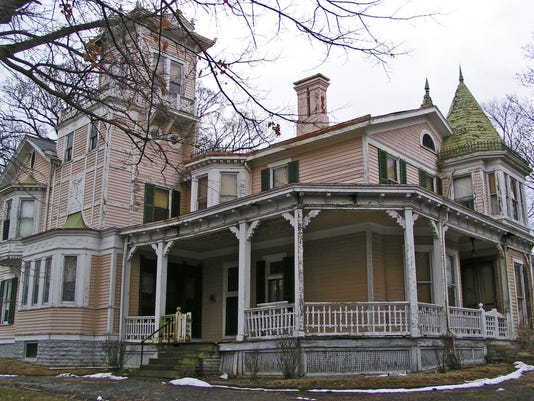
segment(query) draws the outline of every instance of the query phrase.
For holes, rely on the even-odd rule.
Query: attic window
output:
[[[435,152],[435,146],[434,142],[432,138],[429,133],[424,133],[422,137],[422,146],[427,148]]]
[[[35,153],[35,151],[32,151],[30,157],[30,169],[34,169],[36,156]]]

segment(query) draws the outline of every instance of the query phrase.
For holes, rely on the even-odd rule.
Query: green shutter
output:
[[[270,169],[269,168],[261,170],[261,191],[265,191],[270,189],[271,188],[270,181]]]
[[[293,257],[287,257],[283,259],[284,270],[283,273],[283,282],[284,300],[288,301],[289,303],[293,303],[295,298],[294,297],[295,293],[294,274],[295,269],[294,266],[294,261]]]
[[[426,188],[427,176],[427,174],[425,170],[419,169],[419,185],[423,187],[424,188]]]
[[[441,178],[437,177],[436,178],[436,188],[437,192],[439,195],[443,195],[442,180]]]
[[[17,293],[17,278],[14,278],[10,281],[12,281],[11,288],[11,296],[9,309],[8,324],[12,324],[14,323],[15,313],[15,309]]]
[[[400,178],[400,183],[402,184],[406,184],[407,182],[407,176],[406,161],[402,159],[399,160]]]
[[[382,184],[386,184],[388,183],[387,170],[387,152],[384,151],[380,149],[378,149],[379,169],[379,183]]]
[[[295,161],[290,161],[288,164],[288,183],[298,183],[299,181],[299,165],[298,160],[293,160]]]
[[[265,273],[266,265],[265,261],[261,260],[256,262],[256,304],[260,303],[264,303],[266,301],[265,294]]]
[[[179,191],[173,189],[171,192],[171,211],[170,218],[179,216],[180,212],[180,196],[181,196]]]
[[[154,222],[154,196],[155,186],[149,183],[145,183],[144,204],[144,213],[143,222],[145,223]]]

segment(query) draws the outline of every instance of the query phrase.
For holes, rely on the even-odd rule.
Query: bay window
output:
[[[18,232],[18,237],[25,237],[33,234],[34,218],[34,211],[35,201],[32,199],[22,199],[20,203],[19,213]]]
[[[208,204],[208,177],[207,175],[198,178],[197,201],[197,210],[199,210],[206,209]]]
[[[221,186],[219,202],[225,202],[233,200],[237,198],[237,173],[221,173]]]
[[[77,256],[64,256],[62,284],[62,289],[61,302],[75,302],[76,286],[77,262]]]
[[[455,177],[453,181],[454,196],[454,200],[460,204],[469,208],[474,209],[474,199],[473,190],[472,179],[470,175],[467,175],[459,177]]]

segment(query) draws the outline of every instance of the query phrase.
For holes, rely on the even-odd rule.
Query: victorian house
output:
[[[159,343],[211,343],[217,350],[217,371],[244,375],[254,360],[262,373],[277,373],[281,343],[297,347],[299,374],[402,372],[435,369],[449,343],[464,362],[482,363],[491,344],[508,344],[530,334],[532,299],[531,251],[534,241],[528,226],[524,184],[530,170],[526,161],[506,147],[461,77],[447,118],[432,103],[427,86],[421,107],[378,116],[365,115],[336,125],[329,124],[327,104],[328,77],[318,74],[294,83],[299,117],[295,137],[248,154],[218,153],[193,156],[196,122],[194,99],[195,55],[178,45],[184,36],[175,34],[176,45],[157,49],[167,87],[166,114],[149,114],[142,104],[130,105],[141,118],[149,118],[157,133],[152,139],[181,174],[156,157],[136,163],[137,151],[129,138],[109,124],[74,113],[63,116],[56,142],[28,137],[22,141],[13,160],[1,177],[2,237],[0,244],[1,315],[0,344],[2,355],[49,364],[72,365],[103,364],[99,344],[110,339],[127,345],[127,365],[137,366],[162,353]],[[197,35],[197,42],[208,47],[212,42]],[[147,48],[156,50],[147,37]]]

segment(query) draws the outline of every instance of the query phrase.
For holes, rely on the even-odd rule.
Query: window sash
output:
[[[73,141],[73,137],[74,133],[72,132],[66,135],[65,154],[64,159],[65,161],[69,161],[72,159]]]
[[[89,132],[89,139],[88,150],[91,151],[95,149],[96,149],[98,142],[98,121],[96,120],[92,120],[90,125]]]
[[[288,174],[288,165],[286,164],[284,165],[272,168],[272,187],[275,188],[285,185],[289,183]]]
[[[8,324],[10,321],[10,314],[12,294],[12,284],[13,280],[4,280],[0,282],[0,324]]]
[[[64,256],[63,274],[62,291],[62,302],[75,302],[76,285],[77,263],[77,256]]]
[[[21,304],[22,306],[26,306],[28,302],[29,282],[31,263],[30,261],[25,261],[24,264],[22,275],[22,283],[21,300]]]
[[[19,217],[18,232],[19,237],[25,237],[33,234],[34,216],[35,203],[34,200],[24,200],[24,199],[20,201]]]
[[[208,190],[208,179],[207,175],[202,177],[198,178],[197,185],[197,210],[201,210],[207,208]]]
[[[41,260],[37,260],[34,262],[33,277],[33,282],[32,301],[32,305],[38,304],[39,302],[40,278],[41,280]]]
[[[432,284],[432,271],[431,256],[430,252],[416,252],[416,277],[417,283],[418,301],[425,303],[433,303]]]
[[[50,289],[51,275],[51,269],[52,259],[53,258],[49,257],[45,259],[45,265],[43,281],[43,294],[42,303],[45,304],[49,302]]]
[[[237,198],[237,174],[231,173],[221,173],[221,183],[220,202],[224,202],[233,200]]]
[[[9,234],[12,209],[12,199],[10,199],[5,202],[4,207],[4,218],[2,230],[3,230],[2,235],[2,239],[5,240],[9,239],[10,233]]]

